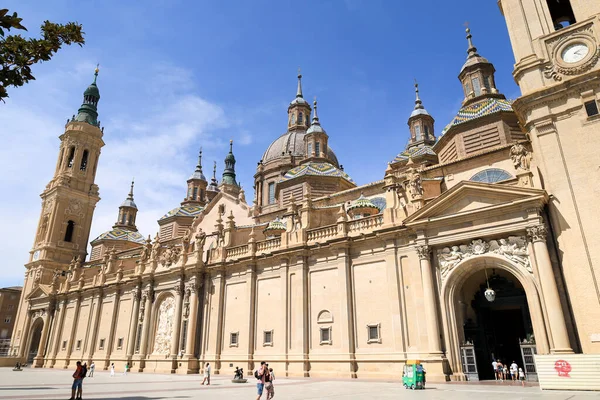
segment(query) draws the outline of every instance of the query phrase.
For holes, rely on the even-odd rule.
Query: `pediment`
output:
[[[33,291],[28,294],[26,298],[29,300],[31,300],[39,298],[45,298],[49,296],[51,292],[51,289],[49,285],[47,285],[39,284]]]
[[[501,207],[524,202],[538,201],[542,203],[547,203],[547,195],[545,191],[540,189],[527,188],[497,184],[484,183],[468,181],[463,181],[458,184],[429,203],[417,212],[410,216],[405,220],[405,224],[410,225],[425,220],[440,219],[446,217],[458,216],[473,213],[496,210]]]

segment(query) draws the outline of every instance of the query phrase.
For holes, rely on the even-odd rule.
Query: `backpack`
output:
[[[82,372],[81,377],[84,378],[86,377],[88,369],[84,366],[82,366]]]
[[[259,375],[258,373],[258,369],[254,371],[254,377],[258,380],[262,379],[262,375]]]

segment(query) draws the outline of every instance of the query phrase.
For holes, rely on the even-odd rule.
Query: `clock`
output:
[[[570,64],[576,63],[580,61],[586,57],[589,53],[589,49],[587,45],[583,43],[574,43],[564,48],[561,54],[561,57],[564,62]]]
[[[39,258],[40,251],[38,250],[33,253],[33,258],[32,256],[33,261],[37,261]]]

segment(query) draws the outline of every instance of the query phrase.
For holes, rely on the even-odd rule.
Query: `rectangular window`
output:
[[[193,194],[192,198],[195,200],[197,200],[198,191],[198,187],[194,187],[193,190]]]
[[[67,341],[65,340],[63,340],[61,349],[64,350],[66,350],[67,346]]]
[[[99,346],[99,350],[104,350],[105,344],[105,339],[100,339]]]
[[[120,349],[122,349],[123,345],[123,343],[124,339],[122,338],[118,338],[117,347],[118,351]]]
[[[472,90],[471,89],[471,84],[468,82],[466,82],[464,86],[465,93],[465,97],[468,97],[470,94]]]
[[[472,79],[473,89],[475,96],[479,96],[481,93],[481,85],[480,81],[478,77]]]
[[[239,338],[239,333],[237,332],[234,332],[230,333],[230,347],[236,347],[238,346]]]
[[[271,330],[267,331],[264,331],[263,334],[263,346],[272,346],[273,344],[273,331]]]
[[[141,324],[138,325],[138,326],[136,338],[135,353],[139,353],[140,351],[141,343],[142,329],[143,325]]]
[[[488,92],[489,93],[491,92],[491,88],[490,77],[488,76],[484,76],[484,85]]]
[[[320,328],[320,344],[323,345],[331,345],[331,327],[324,327]]]
[[[275,184],[276,183],[272,182],[268,184],[268,203],[270,204],[274,204],[275,202]]]
[[[80,350],[81,348],[82,340],[77,340],[76,345],[76,350]]]
[[[595,116],[599,114],[598,104],[597,104],[596,100],[592,100],[592,101],[587,102],[583,105],[585,105],[586,112],[589,118],[590,117]]]
[[[315,142],[315,153],[316,157],[320,157],[320,142]]]
[[[367,325],[368,335],[367,343],[381,343],[380,330],[380,324],[370,324],[372,325]]]
[[[421,130],[421,129],[420,125],[415,125],[414,130],[415,128],[415,136],[417,141],[422,139]]]
[[[307,148],[307,157],[310,157],[312,154],[312,143],[308,143]]]

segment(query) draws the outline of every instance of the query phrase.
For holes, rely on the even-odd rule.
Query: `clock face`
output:
[[[575,63],[580,61],[587,56],[589,52],[589,48],[585,44],[581,43],[576,43],[566,47],[563,51],[561,56],[564,62],[569,63]]]
[[[37,261],[39,259],[39,255],[40,251],[38,250],[34,252],[33,257],[33,261]]]

